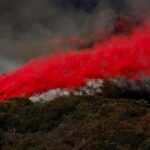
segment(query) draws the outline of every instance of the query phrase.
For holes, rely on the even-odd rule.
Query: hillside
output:
[[[135,150],[150,150],[150,105],[147,100],[141,99],[134,99],[132,93],[131,96],[126,92],[128,98],[124,98],[125,94],[121,99],[120,90],[117,90],[113,87],[109,87],[107,83],[106,88],[101,95],[96,94],[93,96],[81,95],[83,96],[73,96],[73,95],[57,98],[54,101],[42,103],[33,103],[27,98],[16,98],[0,103],[0,149],[3,150],[72,150]]]

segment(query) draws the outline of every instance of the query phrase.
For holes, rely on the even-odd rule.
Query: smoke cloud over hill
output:
[[[122,34],[116,35],[109,39],[102,42],[98,42],[90,48],[83,49],[83,51],[72,50],[64,55],[63,53],[51,55],[47,57],[43,57],[34,59],[27,64],[21,68],[6,75],[0,77],[0,99],[2,100],[13,97],[24,96],[30,96],[33,94],[46,91],[50,89],[61,88],[67,88],[72,89],[81,86],[85,84],[87,80],[92,79],[110,79],[116,77],[124,77],[128,79],[137,80],[144,76],[150,76],[150,39],[150,21],[145,21],[142,26],[137,27],[133,30],[131,35],[124,35]]]
[[[15,61],[20,62],[25,62],[29,59],[42,54],[42,55],[53,52],[55,49],[52,45],[50,41],[67,38],[66,39],[74,36],[84,38],[82,37],[87,37],[101,29],[106,28],[110,30],[115,19],[116,14],[121,13],[138,15],[147,10],[149,5],[149,0],[140,0],[136,1],[130,0],[122,0],[124,1],[116,0],[117,1],[109,0],[65,0],[67,1],[59,0],[13,0],[15,1],[8,0],[1,0],[0,3],[0,53],[1,57],[4,57],[9,60],[10,58]],[[69,47],[62,44],[59,48],[64,48]]]

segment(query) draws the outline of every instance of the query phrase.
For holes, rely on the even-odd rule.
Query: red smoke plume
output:
[[[4,99],[15,97],[30,96],[35,93],[42,92],[50,89],[57,88],[74,88],[82,85],[89,79],[103,78],[106,79],[123,76],[129,79],[139,79],[142,75],[150,76],[150,23],[147,21],[143,27],[136,28],[131,35],[117,35],[108,40],[101,43],[97,43],[91,48],[80,51],[72,50],[65,54],[55,54],[50,56],[36,59],[33,60],[21,68],[15,71],[11,72],[6,75],[0,76],[0,100],[6,100]]]

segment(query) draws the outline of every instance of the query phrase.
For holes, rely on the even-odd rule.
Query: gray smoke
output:
[[[135,15],[148,15],[148,18],[150,14],[148,13],[150,12],[149,9],[150,4],[150,0],[135,0],[137,1],[131,0],[125,0],[126,4],[126,5],[128,12],[133,13]],[[147,13],[149,14],[144,14]]]
[[[4,57],[0,57],[0,71],[4,73],[5,72],[13,70],[11,69],[13,68],[17,68],[21,66],[22,64],[22,63],[18,61],[14,61],[13,59],[9,59],[3,56]]]
[[[83,38],[85,37],[89,37],[98,30],[102,30],[105,28],[111,29],[112,26],[115,19],[115,15],[121,12],[135,14],[138,12],[148,9],[149,0],[139,0],[135,2],[134,0],[115,0],[117,1],[109,0],[56,0],[13,0],[0,0],[0,56],[3,57],[3,56],[14,61],[25,62],[32,58],[40,55],[44,55],[53,52],[57,48],[52,45],[51,41],[59,39],[67,39],[70,37],[75,36]],[[60,48],[64,48],[69,47],[64,44],[61,44]],[[4,66],[8,67],[10,63],[6,63]],[[4,72],[1,69],[0,72]],[[15,68],[14,66],[10,68]],[[65,43],[65,40],[62,42]]]
[[[113,15],[112,10],[106,8],[109,6],[99,5],[95,0],[96,4],[90,10],[86,10],[87,4],[91,6],[91,1],[85,1],[82,8],[77,8],[76,4],[73,0],[72,1],[66,1],[66,3],[60,0],[56,2],[53,0],[16,0],[12,2],[11,0],[1,0],[0,3],[0,55],[5,56],[9,59],[10,58],[15,60],[24,61],[24,62],[31,58],[53,52],[51,44],[51,40],[63,39],[72,36],[77,36],[81,37],[84,36],[88,36],[92,33],[96,31],[100,26],[105,26],[110,22]]]

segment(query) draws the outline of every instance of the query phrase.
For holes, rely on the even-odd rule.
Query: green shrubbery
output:
[[[128,150],[148,150],[150,147],[150,104],[143,100],[138,100],[122,99],[108,95],[106,93],[102,96],[97,95],[93,96],[76,96],[60,97],[53,101],[45,103],[32,103],[29,99],[25,98],[17,98],[7,101],[0,103],[0,149],[5,150],[15,149],[16,150],[61,150],[59,149],[68,150],[72,149],[79,150],[85,150],[83,149],[92,150]]]

